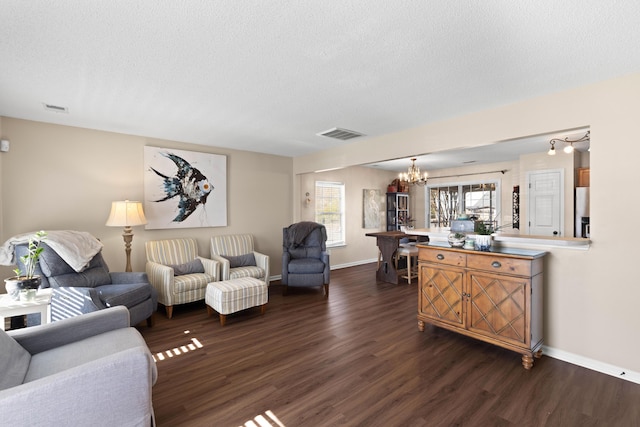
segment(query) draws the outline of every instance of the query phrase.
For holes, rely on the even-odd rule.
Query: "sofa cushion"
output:
[[[7,389],[19,385],[23,383],[30,364],[31,356],[26,350],[4,331],[0,329],[0,390]]]
[[[174,269],[174,276],[179,276],[188,274],[201,273],[205,273],[204,267],[200,259],[197,258],[187,263],[176,265],[168,265]]]
[[[135,347],[145,347],[146,343],[138,331],[134,328],[120,328],[97,335],[36,354],[31,359],[31,364],[24,379],[25,383],[49,376],[62,371]],[[96,372],[96,378],[99,379],[99,372]]]
[[[198,293],[200,290],[204,290],[208,283],[216,281],[214,277],[206,273],[198,273],[196,274],[192,274],[180,276],[176,276],[174,280],[174,286],[172,290],[174,295],[178,295],[190,292]]]
[[[108,307],[110,307],[122,305],[130,308],[150,298],[151,297],[152,289],[151,285],[144,283],[139,283],[135,284],[113,284],[100,286],[97,290],[100,299]]]
[[[230,268],[233,268],[249,266],[256,266],[256,262],[254,253],[249,253],[242,255],[237,256],[223,255],[220,256],[230,261]]]
[[[289,262],[288,267],[288,272],[294,274],[304,274],[323,273],[325,268],[325,264],[321,260],[314,258],[303,258],[299,259],[294,259]]]
[[[101,267],[88,269],[80,273],[73,273],[49,277],[48,279],[51,287],[87,287],[94,288],[100,286],[106,285],[111,283],[111,279],[108,270],[104,269]]]
[[[229,279],[235,279],[247,277],[251,277],[259,279],[265,279],[265,271],[261,267],[253,266],[244,266],[242,267],[237,267],[230,271],[230,275]]]
[[[50,287],[96,287],[111,283],[111,279],[108,268],[103,258],[101,253],[96,254],[92,259],[87,267],[81,273],[76,273],[71,266],[59,257],[53,250],[43,251],[43,255],[40,259],[40,266],[43,272],[48,279]]]
[[[322,250],[320,246],[300,246],[295,248],[289,248],[288,250],[290,254],[292,259],[315,258],[320,258]]]

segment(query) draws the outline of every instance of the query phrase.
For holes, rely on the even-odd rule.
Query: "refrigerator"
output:
[[[590,229],[589,198],[589,187],[576,187],[575,192],[575,237],[583,237],[585,238],[590,237]]]

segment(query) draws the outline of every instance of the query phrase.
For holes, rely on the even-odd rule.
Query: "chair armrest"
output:
[[[200,256],[196,257],[202,262],[206,275],[207,274],[214,277],[214,281],[219,281],[221,276],[220,275],[220,264],[217,260],[205,258]]]
[[[157,376],[157,369],[148,349],[143,347],[134,347],[40,379],[0,391],[0,409],[3,425],[49,425],[134,426],[151,426],[153,413],[151,390]],[[33,407],[35,401],[38,408]]]
[[[173,268],[165,265],[149,261],[146,264],[146,272],[149,282],[157,289],[160,294],[165,295],[172,292],[174,273]]]
[[[325,264],[324,275],[324,284],[329,284],[330,282],[330,256],[328,251],[322,251],[321,254],[321,258],[324,264]]]
[[[282,255],[282,266],[281,279],[281,283],[284,285],[288,285],[288,265],[290,261],[290,253],[285,251],[284,251]]]
[[[230,261],[222,256],[215,254],[211,254],[211,259],[215,261],[219,264],[219,271],[218,280],[224,281],[229,280],[230,276]]]
[[[265,274],[265,283],[269,286],[270,280],[270,258],[268,255],[253,251],[256,262],[256,265],[264,270]]]
[[[149,282],[146,272],[109,272],[113,284],[126,284],[145,283]]]
[[[129,310],[123,306],[118,306],[66,319],[53,323],[15,330],[8,332],[15,340],[31,354],[35,354],[112,330],[130,327]]]
[[[55,321],[88,313],[108,308],[100,298],[97,288],[79,287],[59,287],[52,290],[51,303],[51,320]]]

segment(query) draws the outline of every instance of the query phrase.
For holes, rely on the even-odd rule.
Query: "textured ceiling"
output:
[[[297,156],[349,143],[315,135],[333,127],[350,129],[372,137],[585,84],[640,71],[640,1],[605,2],[601,0],[368,1],[325,0],[321,2],[273,0],[173,1],[144,0],[90,1],[0,0],[0,115],[186,142],[289,156]],[[67,114],[47,111],[42,104],[51,104],[68,108]]]

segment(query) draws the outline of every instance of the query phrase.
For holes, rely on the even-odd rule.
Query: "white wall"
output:
[[[640,144],[637,128],[638,104],[640,97],[640,73],[620,78],[435,123],[376,138],[369,138],[333,149],[294,159],[294,173],[360,164],[442,150],[484,145],[505,140],[563,130],[591,127],[591,247],[587,251],[553,248],[545,261],[545,344],[559,351],[640,373],[637,305],[640,300],[640,288],[635,267],[637,250],[635,239],[620,237],[628,231],[618,217],[640,211],[640,198],[636,197],[637,175]]]

